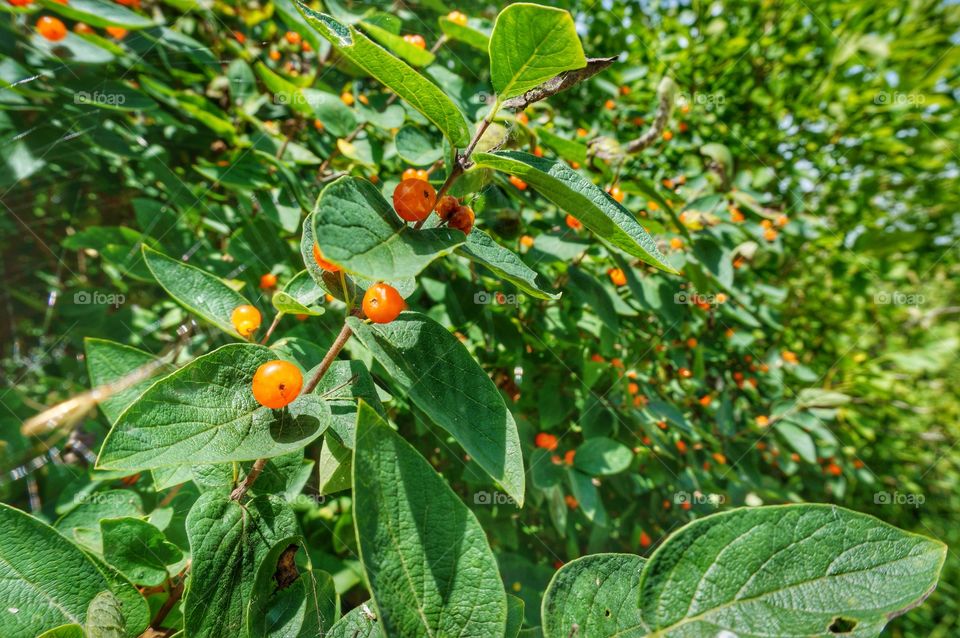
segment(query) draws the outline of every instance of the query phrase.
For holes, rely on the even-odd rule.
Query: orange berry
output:
[[[698,342],[696,338],[692,338],[687,339],[686,343],[687,347],[691,349],[695,348],[698,344]]]
[[[769,417],[765,415],[759,415],[754,419],[757,425],[762,428],[769,426]]]
[[[403,36],[403,40],[414,46],[421,49],[426,49],[426,44],[425,39],[419,34],[409,34]]]
[[[636,395],[639,391],[639,386],[638,384],[634,382],[630,382],[629,384],[628,382],[628,393],[631,395]]]
[[[565,453],[564,457],[564,461],[566,465],[573,465],[575,458],[576,450],[570,450]]]
[[[616,104],[614,100],[610,99],[607,99],[604,105],[606,109],[610,110],[614,110],[616,108]]]
[[[579,169],[580,168],[580,164],[579,163],[575,161],[571,161],[570,164],[571,168],[575,170]]]
[[[254,375],[252,385],[254,398],[263,406],[274,409],[282,408],[296,399],[302,387],[303,380],[301,371],[297,366],[289,362],[281,360],[273,360],[260,366]]]
[[[682,378],[691,378],[692,376],[692,372],[688,369],[684,367],[681,367],[678,372],[679,376]]]
[[[584,137],[588,135],[588,131],[586,129],[582,128],[578,128],[577,131],[577,136],[580,137]]]
[[[285,33],[285,39],[289,44],[294,45],[300,44],[301,40],[301,37],[299,33],[293,31],[289,31]]]
[[[788,350],[783,350],[781,354],[784,361],[795,365],[798,361],[797,355],[793,352]]]
[[[261,289],[268,290],[273,289],[277,284],[277,276],[272,273],[266,273],[261,276],[260,281],[260,285]]]
[[[659,205],[654,201],[651,200],[647,202],[647,206],[648,210],[652,211],[656,211],[659,209]]]
[[[683,242],[679,237],[675,237],[670,240],[670,247],[674,250],[679,250],[683,248]]]
[[[776,240],[778,236],[778,232],[773,228],[769,228],[764,231],[764,239],[771,242]]]
[[[325,128],[325,127],[321,120],[317,119],[314,119],[313,124],[314,127],[317,131],[322,132]]]
[[[777,217],[775,224],[779,227],[783,227],[789,223],[789,219],[786,215],[782,214]]]
[[[745,221],[745,217],[741,211],[737,208],[731,206],[730,211],[731,222],[735,223],[739,223]]]
[[[678,126],[680,132],[682,133],[687,132],[688,128],[688,126],[686,122],[680,122]]]
[[[75,33],[82,35],[90,35],[95,34],[95,30],[87,24],[79,22],[74,25],[73,29]]]
[[[349,92],[345,91],[341,94],[340,98],[343,103],[348,106],[352,106],[355,101],[354,96]]]
[[[374,323],[391,323],[406,307],[406,303],[396,289],[385,283],[377,283],[366,290],[362,302],[362,309],[366,316]]]
[[[687,452],[688,448],[686,442],[682,440],[678,440],[676,443],[676,446],[678,450],[681,454],[685,454]]]
[[[726,302],[727,300],[727,295],[724,293],[719,293],[715,296],[715,300],[717,304],[722,304]]]
[[[395,189],[393,195],[393,204],[398,215],[407,222],[418,222],[426,219],[432,211],[436,203],[436,191],[430,183],[421,179],[404,179]]]
[[[534,156],[539,157],[543,157],[543,151],[541,147],[537,146],[536,146],[533,151]]]
[[[313,256],[316,263],[321,269],[331,272],[339,272],[340,267],[326,260],[323,256],[318,245],[314,243],[313,250]]]
[[[835,463],[831,463],[826,469],[828,473],[834,476],[840,476],[842,473],[842,468]]]
[[[648,548],[652,543],[650,536],[644,531],[641,531],[639,538],[640,545],[644,548]]]
[[[242,32],[236,31],[232,31],[232,35],[237,42],[241,44],[244,44],[246,40],[246,36]]]
[[[527,114],[523,112],[520,112],[516,114],[515,118],[518,123],[525,126],[529,124],[529,118]]]
[[[626,95],[630,94],[631,90],[629,86],[624,85],[620,87],[619,86],[619,91],[620,95],[626,96]]]
[[[799,462],[801,459],[800,455],[796,453],[792,453],[790,456],[791,461],[795,462]]]
[[[705,395],[701,397],[700,397],[698,401],[704,407],[706,407],[710,405],[712,401],[712,397],[709,395]]]
[[[685,501],[680,504],[681,509],[685,511],[689,511],[692,507],[692,505],[689,501]]]
[[[612,268],[608,270],[608,275],[612,283],[616,286],[622,286],[626,285],[627,279],[623,270],[619,268]]]
[[[28,5],[32,4],[33,0],[8,0],[9,4],[16,7],[28,6]]]
[[[767,219],[763,219],[760,223],[761,227],[765,228],[763,229],[768,229],[772,228],[773,223],[771,220]]]
[[[854,467],[857,469],[862,469],[865,465],[863,461],[859,459],[855,459],[853,463]]]
[[[610,362],[611,366],[615,368],[622,369],[624,366],[622,360],[619,358],[615,357],[610,360]]]
[[[593,354],[592,356],[591,354],[591,361],[592,361],[596,363],[603,363],[604,359],[601,355],[597,354]]]
[[[243,337],[247,337],[254,333],[261,325],[261,314],[258,309],[248,304],[244,304],[236,307],[232,312],[231,317],[231,322],[238,333]]]
[[[446,16],[450,21],[462,26],[466,25],[468,20],[467,16],[459,11],[452,11]]]
[[[583,228],[582,223],[576,218],[572,215],[568,214],[565,219],[566,224],[571,230],[578,231]]]
[[[672,190],[675,186],[674,181],[668,178],[666,178],[662,180],[662,182],[663,186],[668,189]]]
[[[616,201],[619,203],[623,202],[625,198],[625,193],[617,186],[615,185],[607,190],[608,194]]]
[[[565,501],[566,505],[571,509],[576,509],[578,506],[578,501],[571,495],[565,495]]]
[[[666,431],[668,428],[667,422],[662,420],[657,422],[657,425],[661,430]]]
[[[517,188],[517,189],[522,191],[527,189],[527,185],[524,181],[519,178],[515,176],[510,176],[509,180],[511,184]]]
[[[301,45],[302,51],[307,52],[311,52],[312,48],[308,41],[303,41]]]
[[[719,452],[717,452],[712,454],[712,458],[713,458],[715,462],[721,465],[725,465],[727,462],[725,455]]]
[[[520,243],[522,247],[529,248],[533,247],[535,242],[534,238],[528,235],[523,235],[520,239]]]
[[[672,132],[668,130],[667,130],[663,132],[662,136],[664,141],[668,141],[672,140],[673,136]]]
[[[442,196],[437,204],[436,209],[439,217],[443,220],[448,220],[459,206],[459,202],[457,198],[449,195]]]
[[[448,227],[459,230],[465,234],[470,234],[475,220],[475,213],[470,207],[461,205],[452,213],[448,221]]]
[[[281,55],[279,51],[275,50],[271,50],[268,55],[269,55],[269,58],[273,61],[279,61],[281,57]]]
[[[690,105],[688,103],[684,103],[680,108],[681,112],[685,114],[689,113],[690,109]]]
[[[50,41],[59,41],[65,38],[67,34],[67,29],[63,22],[55,17],[47,16],[43,16],[37,20],[36,29],[41,36]]]
[[[296,314],[295,317],[297,320],[302,322],[307,320],[309,319],[309,315],[303,314]]]
[[[672,505],[670,501],[665,499],[662,503],[662,505],[663,509],[667,510],[671,509]]]
[[[535,440],[534,442],[536,447],[552,451],[556,450],[558,445],[557,437],[555,435],[545,432],[540,432],[535,436]]]

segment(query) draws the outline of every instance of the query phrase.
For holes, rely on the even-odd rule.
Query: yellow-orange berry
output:
[[[113,39],[118,40],[122,40],[126,36],[128,32],[126,28],[111,26],[109,26],[104,29]]]
[[[760,427],[767,427],[769,424],[769,418],[765,415],[760,415],[755,418],[756,424]]]
[[[253,378],[252,387],[254,398],[263,406],[274,409],[282,408],[295,400],[301,391],[303,379],[300,369],[295,365],[289,362],[281,360],[274,360],[263,364],[258,368]]]
[[[261,314],[258,309],[246,303],[235,308],[232,312],[231,317],[231,322],[239,335],[247,337],[254,333],[261,325]]]
[[[623,202],[625,198],[625,194],[618,186],[614,185],[607,190],[608,194],[616,201],[619,203]]]
[[[362,302],[362,308],[366,317],[375,323],[391,323],[405,309],[406,305],[405,301],[395,288],[385,283],[377,283],[368,288],[364,295]]]
[[[625,274],[623,270],[619,268],[612,268],[608,270],[608,275],[612,283],[616,286],[621,286],[626,285],[627,281]]]
[[[527,186],[526,182],[515,176],[510,176],[509,180],[512,185],[521,191],[526,190]]]
[[[616,104],[614,100],[610,99],[607,99],[605,103],[605,108],[609,110],[613,110],[616,108]]]
[[[575,231],[582,229],[583,225],[577,218],[569,214],[565,218],[566,225],[571,229]]]
[[[414,46],[421,49],[426,49],[426,44],[425,40],[420,34],[409,34],[403,36],[403,40]]]
[[[778,236],[778,231],[773,228],[769,228],[764,231],[764,239],[771,242],[776,240]]]
[[[468,19],[466,15],[459,11],[452,11],[446,16],[450,21],[462,26],[466,25]]]
[[[670,247],[674,250],[680,250],[683,246],[683,241],[679,238],[675,237],[670,240]]]
[[[535,241],[534,238],[528,235],[523,235],[520,239],[520,243],[522,247],[529,248],[533,247]]]
[[[43,16],[37,20],[36,29],[41,36],[50,41],[59,41],[65,38],[67,34],[67,29],[63,22],[55,17],[47,16]]]
[[[421,179],[404,179],[395,189],[393,195],[393,204],[398,215],[407,222],[418,222],[427,218],[433,210],[436,203],[436,191],[430,183]]]
[[[272,273],[266,273],[261,276],[260,281],[260,285],[261,289],[268,290],[273,289],[277,284],[277,276]]]
[[[314,244],[313,249],[313,256],[316,263],[321,269],[331,272],[339,272],[340,268],[335,264],[326,260],[323,256],[318,244]]]
[[[619,88],[619,91],[620,95],[626,96],[626,95],[630,94],[631,90],[629,86],[624,85]]]
[[[341,94],[340,98],[343,103],[348,106],[352,106],[355,101],[354,96],[349,92],[345,91]]]
[[[668,130],[663,132],[662,136],[664,141],[668,141],[672,140],[674,134],[670,131]]]
[[[289,31],[285,33],[285,39],[288,43],[292,45],[296,45],[301,43],[301,37],[299,33],[293,31]]]
[[[313,124],[314,127],[317,131],[322,132],[325,128],[325,127],[321,120],[317,119],[314,119]]]
[[[525,112],[521,112],[516,114],[516,121],[521,124],[525,125],[529,124],[529,118]]]

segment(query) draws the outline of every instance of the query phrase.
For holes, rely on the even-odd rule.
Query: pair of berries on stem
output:
[[[423,223],[435,209],[443,224],[446,223],[448,227],[459,230],[465,234],[469,234],[474,224],[475,216],[474,211],[468,206],[462,205],[457,198],[449,195],[443,195],[437,202],[437,193],[431,184],[425,180],[418,178],[405,178],[395,189],[393,195],[394,208],[400,218],[408,222]]]
[[[370,286],[364,294],[361,306],[365,316],[375,323],[391,323],[406,307],[404,299],[395,288],[383,282],[379,282]],[[340,272],[340,267],[325,259],[318,245],[314,243],[313,250],[313,256],[318,267],[329,272]]]

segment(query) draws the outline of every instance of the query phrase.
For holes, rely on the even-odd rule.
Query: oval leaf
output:
[[[297,2],[298,8],[309,24],[331,43],[338,53],[393,91],[439,128],[454,146],[463,147],[469,143],[470,136],[467,123],[463,115],[443,91],[415,70],[361,33],[353,25],[345,25],[327,14],[315,12],[303,3]]]
[[[475,153],[473,157],[477,165],[498,170],[518,177],[536,188],[538,192],[560,208],[572,214],[591,230],[603,239],[632,255],[658,268],[672,273],[676,272],[656,247],[656,243],[631,213],[598,187],[564,163],[516,151],[500,151],[493,153]]]
[[[357,422],[357,437],[353,463],[354,515],[361,561],[373,594],[385,634],[408,637],[459,636],[504,636],[507,620],[507,601],[497,564],[483,530],[475,516],[422,456],[396,433],[366,404],[360,403]]]
[[[348,321],[356,336],[418,407],[438,425],[451,433],[469,455],[522,507],[524,495],[524,472],[521,449],[515,422],[496,386],[479,366],[462,343],[440,324],[420,313],[404,312],[390,324],[368,324],[352,316]]]
[[[523,291],[535,297],[543,299],[556,299],[560,298],[560,293],[553,293],[548,291],[541,275],[529,267],[513,252],[493,240],[487,233],[475,228],[467,237],[466,242],[458,251],[470,259],[486,267],[497,275],[514,284]]]
[[[260,365],[278,357],[270,348],[252,344],[229,344],[196,359],[170,375],[158,381],[122,414],[105,439],[97,463],[99,469],[124,469],[141,470],[173,465],[246,461],[277,456],[300,449],[323,433],[330,421],[330,411],[327,404],[314,395],[303,395],[281,411],[260,406],[251,393],[252,378]]]
[[[658,636],[714,636],[727,631],[739,636],[836,636],[838,628],[857,636],[876,636],[890,619],[921,602],[934,588],[947,551],[945,544],[902,531],[872,517],[834,506],[813,504],[739,509],[698,519],[669,538],[649,559],[641,577],[639,601],[644,619]]]

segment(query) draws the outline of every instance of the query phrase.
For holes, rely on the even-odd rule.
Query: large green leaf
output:
[[[384,47],[412,65],[419,67],[427,66],[433,63],[436,56],[428,50],[420,48],[406,41],[401,37],[369,21],[363,21],[360,25],[366,33]]]
[[[441,139],[430,131],[409,125],[403,127],[396,133],[395,142],[397,152],[404,161],[416,166],[427,166],[442,158],[443,152],[443,145]]]
[[[228,286],[220,279],[200,269],[169,257],[144,245],[143,250],[144,260],[158,282],[178,303],[225,332],[239,339],[243,338],[237,332],[231,322],[231,314],[237,306],[249,304],[248,300]]]
[[[592,476],[617,474],[627,469],[633,460],[633,454],[630,448],[615,440],[605,437],[596,437],[588,439],[578,447],[574,458],[575,468]]]
[[[639,600],[643,616],[655,636],[716,636],[727,631],[742,638],[766,636],[836,636],[875,636],[893,617],[917,605],[934,589],[946,554],[946,546],[937,541],[897,529],[874,518],[834,506],[810,504],[733,510],[696,520],[672,536],[650,557],[641,576]]]
[[[518,177],[532,186],[541,194],[560,208],[572,214],[597,235],[615,246],[648,263],[671,273],[675,272],[656,247],[656,243],[631,213],[598,187],[564,163],[516,151],[500,151],[493,153],[474,153],[477,165],[498,170]]]
[[[341,23],[329,15],[314,11],[301,2],[296,2],[299,9],[310,25],[331,43],[338,53],[393,91],[439,128],[454,146],[463,147],[467,145],[470,137],[467,123],[463,115],[443,91],[412,68],[358,31],[354,26]]]
[[[371,610],[367,604],[363,604],[359,607],[355,608],[345,615],[333,626],[326,638],[382,638],[384,635],[375,613]]]
[[[514,284],[521,290],[535,297],[543,299],[558,299],[561,293],[552,293],[547,290],[548,285],[540,274],[528,266],[513,252],[494,241],[492,237],[481,230],[474,228],[467,237],[466,243],[458,251],[472,260],[490,269],[493,273]]]
[[[62,625],[83,625],[86,621],[89,603],[102,591],[111,591],[113,587],[96,565],[81,550],[51,527],[21,511],[7,505],[0,503],[0,578],[0,600],[4,600],[4,609],[0,616],[0,636],[36,636]]]
[[[154,25],[153,21],[146,17],[108,0],[73,0],[67,3],[63,3],[56,0],[38,0],[46,8],[72,20],[80,21],[95,27],[104,27],[115,26],[130,29],[143,29]]]
[[[587,61],[572,16],[565,10],[528,3],[514,3],[500,12],[494,26],[489,45],[491,81],[500,101],[520,95],[564,71],[586,67]]]
[[[507,601],[495,559],[482,528],[474,515],[421,455],[382,420],[371,407],[361,404],[358,412],[356,444],[353,463],[354,515],[361,560],[386,634],[412,638],[442,636],[470,638],[477,636],[502,636],[506,629]]]
[[[125,517],[100,520],[101,535],[103,540],[103,556],[105,561],[138,585],[157,586],[163,583],[168,577],[167,565],[171,565],[181,560],[182,552],[177,546],[167,540],[162,532],[150,523],[138,518]]]
[[[242,505],[220,492],[212,491],[202,495],[191,508],[186,520],[186,527],[192,558],[190,582],[183,605],[186,633],[193,638],[234,638],[239,635],[245,635],[246,615],[258,568],[277,544],[299,534],[296,518],[289,506],[276,496],[260,496]]]
[[[88,372],[92,388],[115,383],[139,370],[144,373],[150,369],[143,366],[156,366],[159,360],[151,354],[130,346],[104,339],[86,338],[84,344]],[[148,388],[156,380],[150,376],[146,376],[140,380],[100,400],[99,407],[110,422],[115,423],[120,414]]]
[[[640,638],[647,635],[647,627],[642,619],[638,605],[639,581],[644,559],[636,555],[611,553],[585,556],[565,564],[554,576],[544,595],[541,607],[543,638],[567,638],[572,635],[582,638],[606,638],[612,636],[620,638]]]
[[[313,214],[313,235],[324,257],[349,272],[373,279],[384,280],[415,276],[433,260],[450,252],[465,241],[465,236],[459,231],[438,228],[414,230],[403,222],[375,186],[366,180],[354,177],[345,176],[326,186],[318,198]]]
[[[330,422],[330,407],[314,395],[303,395],[281,411],[262,407],[254,398],[250,387],[257,367],[277,357],[269,348],[252,344],[229,344],[198,358],[156,383],[122,414],[104,442],[98,460],[98,469],[126,469],[141,470],[173,465],[243,461],[276,456],[297,450],[322,434]]]
[[[358,339],[368,348],[394,381],[425,414],[439,426],[450,432],[477,464],[502,485],[509,495],[522,507],[524,496],[524,473],[521,448],[514,420],[497,388],[460,341],[441,325],[428,317],[419,313],[405,312],[390,324],[369,324],[352,317],[347,320]]]

